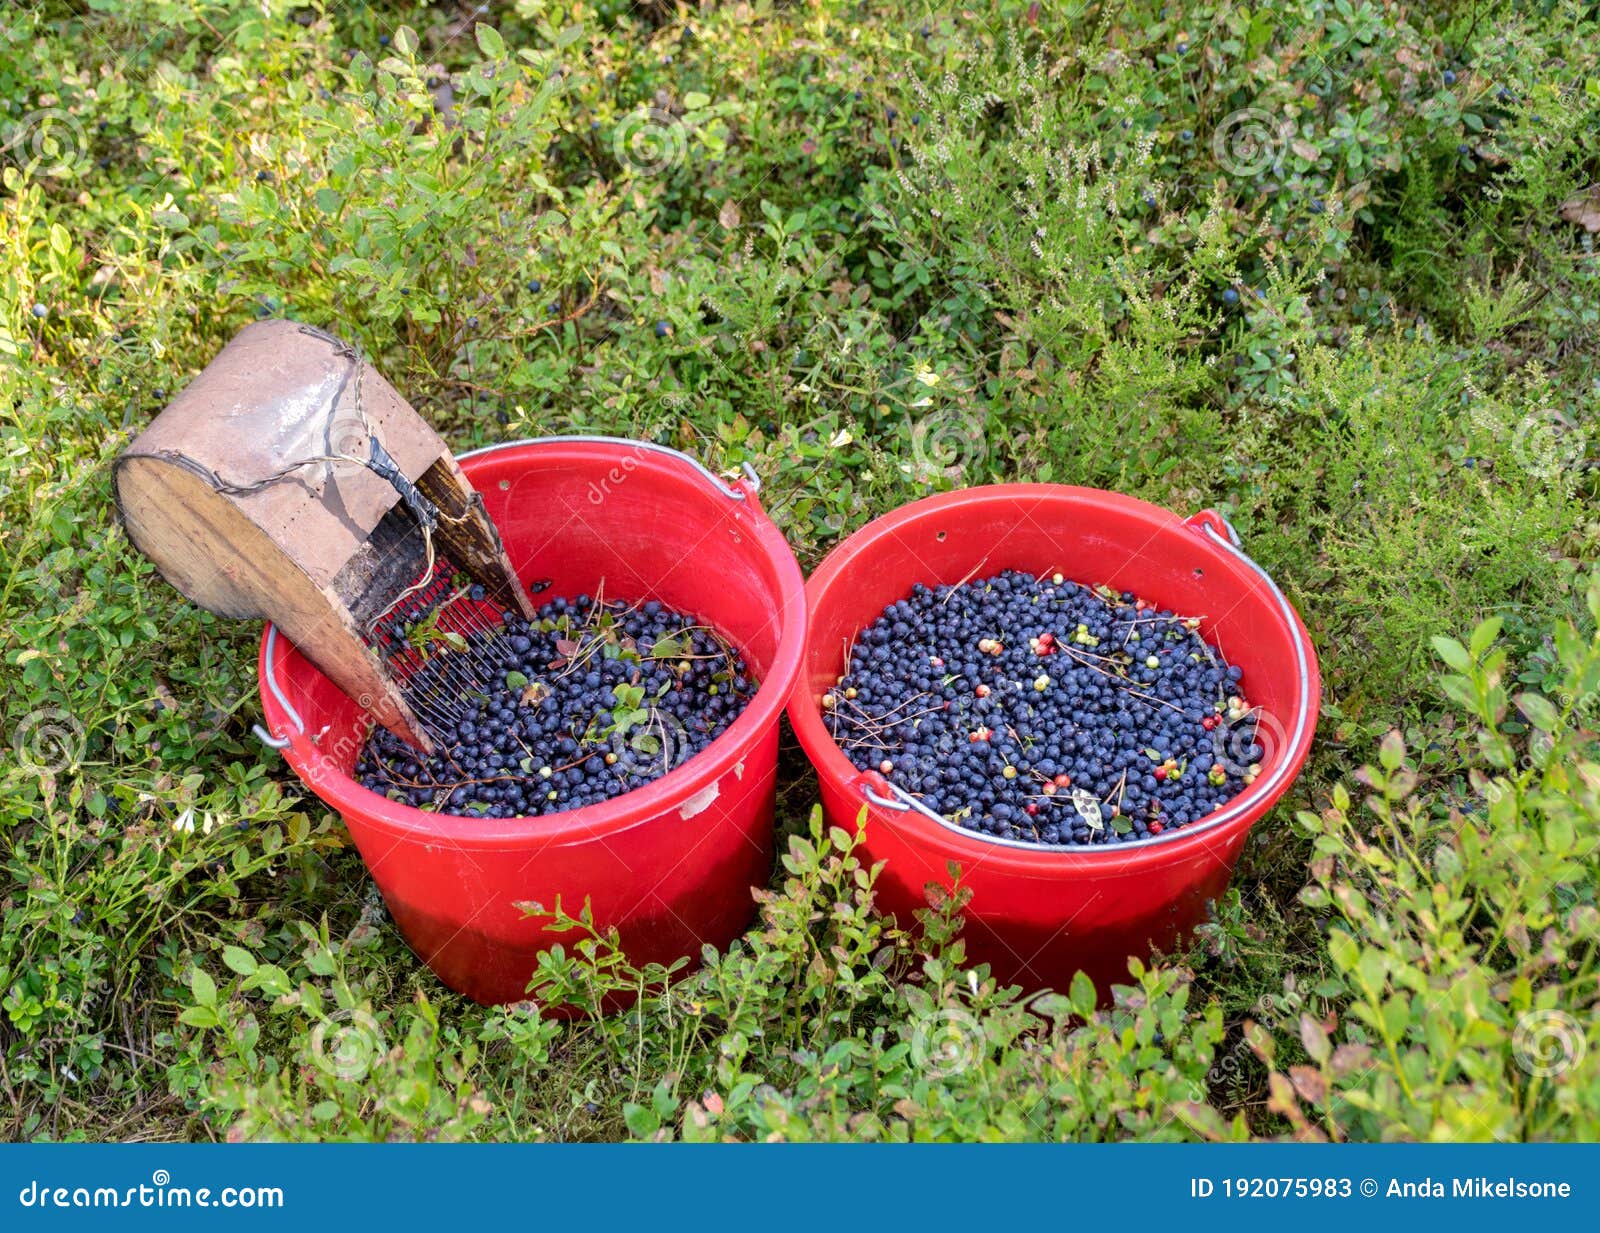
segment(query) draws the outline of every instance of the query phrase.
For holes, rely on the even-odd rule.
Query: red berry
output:
[[[1152,772],[1154,778],[1159,781],[1167,778],[1168,772],[1166,766],[1162,765],[1154,768]]]
[[[1030,816],[1036,816],[1039,811],[1038,804],[1029,802],[1025,807],[1025,813]]]
[[[1164,828],[1160,821],[1155,821],[1150,823],[1149,830],[1152,835],[1158,835],[1162,833]]]

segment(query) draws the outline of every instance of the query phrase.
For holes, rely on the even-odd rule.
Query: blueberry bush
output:
[[[90,0],[23,0],[0,23],[0,1116],[5,1138],[1593,1139],[1600,1136],[1600,664],[1596,428],[1600,420],[1599,30],[1592,5],[1335,0],[1097,5],[569,0]],[[856,834],[822,824],[804,761],[786,734],[778,815],[781,855],[746,936],[693,971],[635,970],[578,904],[550,905],[571,941],[547,955],[522,1004],[485,1010],[442,988],[405,948],[339,822],[255,738],[254,632],[186,604],[131,547],[114,514],[107,463],[242,325],[286,315],[350,337],[460,449],[517,436],[583,430],[647,438],[765,478],[764,501],[807,567],[868,518],[930,491],[1017,477],[1112,487],[1180,511],[1221,509],[1307,619],[1326,677],[1318,743],[1290,797],[1255,830],[1230,891],[1191,950],[1130,964],[1125,983],[1027,996],[966,961],[959,892],[930,900],[920,935],[879,918]],[[598,1014],[625,990],[643,994],[623,1014]]]

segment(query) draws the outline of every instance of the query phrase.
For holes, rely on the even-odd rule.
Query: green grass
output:
[[[6,740],[0,811],[0,1127],[7,1138],[455,1137],[1122,1138],[1132,1137],[1589,1138],[1600,1136],[1598,596],[1595,440],[1600,372],[1600,276],[1592,236],[1563,213],[1599,177],[1600,45],[1590,7],[1572,4],[1026,5],[970,12],[881,2],[759,5],[498,2],[478,25],[469,4],[98,2],[18,6],[0,30],[0,721]],[[783,855],[747,938],[618,1016],[549,1023],[530,1007],[483,1010],[438,986],[398,937],[341,826],[255,739],[254,630],[198,612],[162,582],[115,523],[109,459],[248,321],[289,315],[351,337],[459,450],[514,436],[584,430],[649,438],[765,477],[764,501],[807,567],[870,517],[930,491],[1014,477],[1113,487],[1177,510],[1222,509],[1307,619],[1325,671],[1323,718],[1308,770],[1252,838],[1229,895],[1192,951],[1137,965],[1106,1011],[1083,981],[1036,1008],[965,965],[956,901],[934,906],[921,941],[879,921],[851,837],[814,821],[815,783],[786,734],[778,822]],[[576,921],[529,991],[545,1005],[661,981]]]

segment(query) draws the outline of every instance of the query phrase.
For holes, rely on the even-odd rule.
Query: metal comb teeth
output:
[[[455,728],[476,713],[477,700],[489,697],[505,674],[504,618],[484,596],[484,589],[446,559],[441,558],[369,625],[366,640],[436,743],[445,747],[454,743]]]

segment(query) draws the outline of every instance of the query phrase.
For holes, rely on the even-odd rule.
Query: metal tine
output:
[[[407,698],[423,723],[435,730],[430,734],[448,737],[453,735],[452,730],[455,725],[451,716],[416,697]]]
[[[499,636],[505,631],[504,621],[493,607],[457,592],[455,579],[462,572],[446,558],[434,556],[432,570],[401,593],[401,597],[369,624],[368,641],[378,655],[385,671],[395,681],[431,736],[443,747],[453,743],[456,726],[477,711],[469,694],[485,694],[509,664],[505,643]],[[397,626],[413,625],[434,615],[436,629],[457,635],[465,641],[464,649],[442,645],[420,648],[395,631]]]

